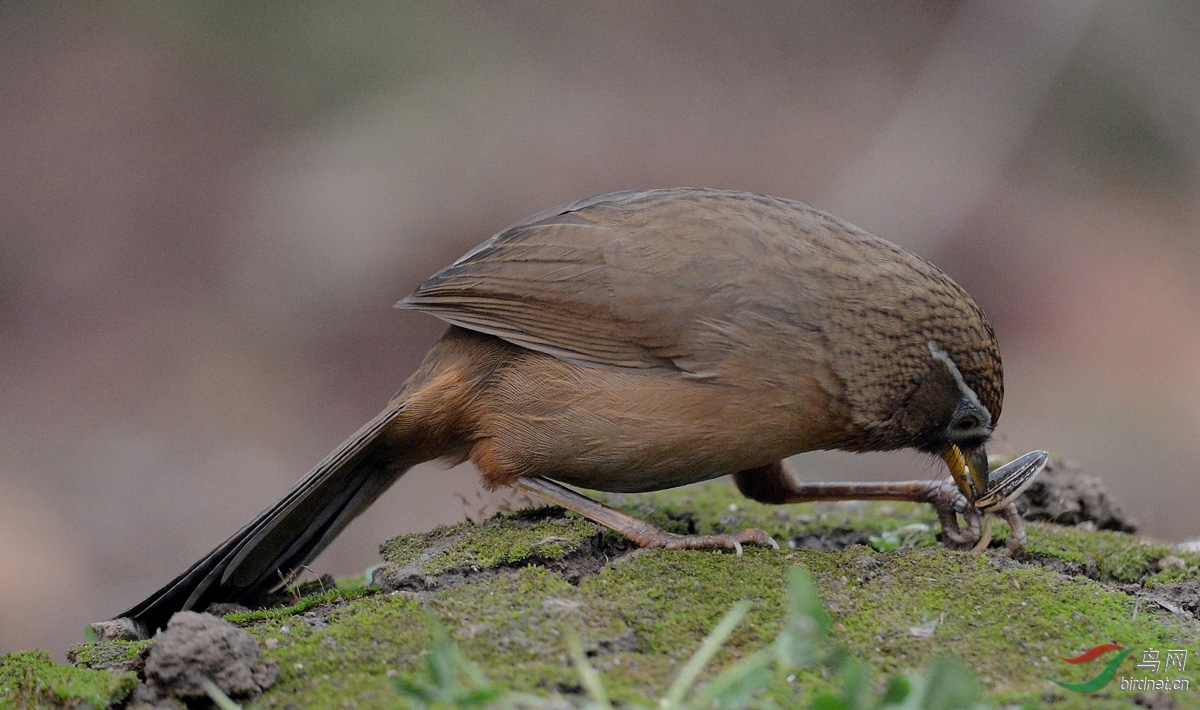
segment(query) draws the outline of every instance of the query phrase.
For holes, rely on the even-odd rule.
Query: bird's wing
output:
[[[739,332],[769,325],[788,305],[765,303],[761,293],[788,293],[788,284],[773,290],[764,280],[787,279],[795,239],[763,228],[762,210],[807,207],[778,200],[764,205],[741,193],[683,189],[610,193],[587,198],[534,215],[496,234],[435,275],[396,306],[424,311],[461,327],[498,336],[515,344],[583,364],[636,368],[673,367],[704,378],[724,351],[736,347]]]

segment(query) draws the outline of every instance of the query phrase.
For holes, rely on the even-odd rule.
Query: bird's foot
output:
[[[942,541],[949,549],[960,550],[972,550],[982,538],[982,514],[966,498],[950,480],[930,482],[923,497],[935,510],[942,528]],[[963,517],[963,526],[959,524],[959,514]]]
[[[990,541],[990,526],[983,526],[983,512],[966,498],[951,481],[939,481],[929,488],[926,499],[935,509],[942,527],[944,543],[949,549],[982,551]],[[1006,541],[1005,555],[1012,556],[1025,545],[1026,535],[1023,521],[1013,503],[1009,502],[989,508],[986,512],[1000,516],[1009,524],[1010,533]],[[961,515],[963,526],[958,522]]]
[[[1023,548],[1027,538],[1023,521],[1014,504],[1010,503],[997,510],[996,514],[1004,518],[1010,527],[1010,533],[1006,542],[1006,555],[1012,557]]]
[[[642,547],[670,549],[732,549],[741,556],[743,544],[779,549],[779,546],[771,536],[761,529],[752,528],[733,534],[697,535],[682,535],[670,533],[656,527],[648,525],[640,531],[637,538],[631,538]]]

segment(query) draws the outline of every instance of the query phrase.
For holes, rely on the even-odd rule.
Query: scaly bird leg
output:
[[[769,465],[733,474],[734,482],[742,493],[751,499],[770,504],[785,504],[820,501],[863,500],[891,500],[932,504],[937,514],[943,530],[943,542],[952,549],[970,549],[981,537],[982,517],[979,511],[968,502],[952,481],[917,480],[894,482],[797,482],[786,470],[780,461]],[[966,528],[960,528],[958,514],[963,516]]]
[[[754,500],[771,504],[781,504],[825,500],[894,500],[929,503],[934,507],[942,526],[944,544],[953,549],[972,549],[982,539],[982,515],[988,512],[1006,519],[1011,529],[1005,550],[1010,556],[1022,548],[1026,539],[1025,529],[1014,503],[1045,465],[1049,455],[1042,451],[1032,451],[990,472],[987,477],[987,490],[975,501],[968,501],[955,482],[926,480],[876,483],[812,483],[796,481],[780,462],[734,474],[734,480],[741,492]],[[961,513],[966,524],[966,533],[959,527],[958,517]]]
[[[895,500],[928,503],[934,507],[943,531],[943,541],[949,549],[964,550],[976,548],[982,537],[981,526],[983,512],[992,513],[1001,517],[1007,522],[1011,530],[1006,542],[1006,554],[1011,556],[1024,546],[1026,539],[1024,523],[1013,503],[989,507],[983,511],[968,502],[952,481],[913,480],[909,481],[878,483],[793,483],[795,497],[785,501],[789,503],[814,501],[855,500]],[[958,515],[963,517],[966,527],[965,533],[959,526]]]
[[[679,535],[667,532],[651,524],[591,499],[561,484],[542,477],[533,476],[519,478],[510,486],[534,494],[553,503],[574,511],[600,524],[610,528],[643,547],[673,549],[734,549],[739,556],[742,552],[742,544],[752,544],[764,547],[779,548],[778,544],[765,532],[759,529],[750,529],[734,534],[700,535]]]
[[[733,474],[735,484],[744,495],[760,502],[774,504],[842,500],[894,500],[932,504],[942,526],[944,544],[952,549],[967,550],[976,546],[983,538],[982,522],[984,513],[996,514],[1005,519],[1011,528],[1006,551],[1010,556],[1022,547],[1026,539],[1025,528],[1013,503],[1044,466],[1048,455],[1035,450],[991,472],[988,476],[988,490],[974,503],[968,500],[953,481],[916,480],[899,482],[851,483],[797,482],[779,462]],[[740,555],[742,543],[778,548],[778,544],[761,529],[748,529],[736,534],[700,535],[680,535],[669,533],[649,523],[600,503],[552,480],[535,476],[519,478],[511,485],[578,513],[621,534],[643,547],[659,547],[669,549],[733,549]],[[965,529],[958,524],[960,514],[965,524]]]
[[[1019,457],[991,471],[988,475],[988,490],[974,502],[974,506],[984,513],[993,513],[1005,519],[1009,524],[1011,531],[1006,544],[1006,554],[1011,556],[1022,548],[1026,540],[1024,524],[1015,506],[1015,502],[1045,466],[1048,460],[1048,455],[1045,451],[1035,450]]]
[[[1006,554],[1011,557],[1023,547],[1026,541],[1026,533],[1023,521],[1014,504],[1010,503],[994,512],[1004,519],[1010,525],[1010,533],[1006,543]]]

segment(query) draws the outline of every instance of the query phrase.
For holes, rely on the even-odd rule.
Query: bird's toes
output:
[[[779,545],[771,536],[761,529],[753,528],[733,534],[698,535],[674,535],[666,533],[661,537],[656,537],[648,541],[645,547],[658,547],[666,549],[731,549],[739,556],[743,554],[743,544],[769,548],[779,549]]]
[[[957,523],[957,519],[952,517],[948,521],[943,517],[942,524],[942,542],[948,549],[961,551],[970,550],[978,543],[981,537],[981,531],[971,526],[965,531],[961,530]]]
[[[762,530],[757,528],[751,528],[742,531],[735,536],[737,541],[744,544],[751,544],[762,547],[767,547],[776,549],[780,549],[779,545],[769,534]]]

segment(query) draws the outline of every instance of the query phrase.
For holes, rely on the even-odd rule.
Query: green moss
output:
[[[1029,524],[1029,554],[1014,562],[994,550],[984,555],[949,551],[931,541],[937,522],[927,506],[895,504],[813,504],[773,508],[744,500],[728,484],[712,484],[645,496],[612,496],[614,503],[678,532],[725,532],[760,526],[783,544],[799,536],[849,530],[848,539],[864,539],[915,524],[931,526],[930,533],[901,536],[909,544],[885,553],[859,544],[835,551],[746,549],[742,556],[720,551],[629,551],[592,523],[550,508],[493,518],[481,526],[457,525],[392,540],[382,548],[389,570],[414,569],[434,582],[422,593],[329,593],[276,612],[230,616],[264,644],[264,654],[280,663],[280,682],[246,707],[395,707],[399,702],[389,677],[417,673],[431,646],[430,622],[442,625],[465,654],[502,688],[553,695],[578,693],[580,680],[568,657],[566,639],[578,637],[614,701],[644,704],[660,696],[717,621],[739,600],[751,601],[747,615],[718,653],[704,678],[768,645],[783,627],[787,568],[797,565],[810,569],[833,621],[828,648],[840,647],[874,668],[874,690],[897,672],[921,668],[945,653],[972,668],[992,702],[1029,704],[1053,696],[1056,708],[1128,707],[1131,695],[1113,687],[1085,696],[1056,688],[1046,677],[1077,683],[1099,671],[1096,664],[1071,665],[1058,660],[1100,643],[1114,642],[1130,648],[1197,648],[1197,625],[1145,604],[1134,621],[1134,597],[1107,583],[1196,580],[1197,557],[1174,553],[1182,562],[1158,573],[1158,563],[1171,549],[1130,536]],[[767,693],[779,706],[794,706],[840,684],[819,667],[773,679]],[[1183,708],[1194,696],[1171,696]],[[1008,529],[997,523],[996,538],[1003,541]]]
[[[388,680],[389,674],[413,666],[429,643],[425,612],[417,601],[409,595],[392,594],[365,597],[352,601],[340,600],[311,608],[297,616],[259,620],[246,630],[262,644],[264,657],[278,660],[280,672],[278,682],[262,696],[243,707],[341,707],[348,702],[359,708],[396,708],[396,696]]]
[[[378,591],[376,587],[353,587],[343,588],[339,587],[328,591],[299,599],[296,604],[289,606],[243,612],[234,612],[225,614],[223,618],[232,623],[242,625],[256,621],[272,619],[281,619],[300,614],[315,607],[338,601],[349,601],[374,594]]]
[[[466,523],[450,526],[440,526],[427,533],[402,536],[386,543],[380,548],[386,568],[393,570],[416,564],[427,574],[435,575],[447,572],[510,566],[563,557],[584,547],[587,542],[599,535],[599,527],[576,515],[564,516],[558,508],[541,508],[519,514],[495,516],[479,526]],[[536,519],[553,514],[553,519]]]
[[[785,569],[793,563],[788,555],[773,550],[747,549],[743,556],[707,551],[647,551],[582,581],[580,591],[608,602],[629,629],[633,647],[618,655],[600,655],[592,660],[619,699],[633,701],[661,695],[691,654],[727,611],[743,598],[753,603],[747,615],[714,659],[717,667],[724,667],[771,642],[781,628]]]
[[[899,551],[881,556],[874,573],[862,582],[844,576],[833,583],[826,598],[837,621],[834,637],[885,672],[924,664],[936,654],[949,653],[976,671],[985,687],[1002,699],[1028,699],[1033,690],[1044,687],[1047,675],[1070,682],[1085,680],[1098,669],[1062,663],[1059,659],[1102,643],[1116,642],[1132,648],[1173,647],[1196,643],[1195,631],[1143,615],[1132,622],[1133,598],[1082,578],[1069,579],[1040,568],[999,565],[987,557],[936,549]]]
[[[1173,553],[1168,544],[1144,541],[1128,534],[1104,531],[1089,531],[1077,528],[1063,527],[1040,523],[1027,523],[1028,540],[1024,550],[1030,554],[1078,564],[1103,581],[1127,583],[1141,581],[1150,576],[1158,574],[1157,561]],[[1194,567],[1197,563],[1194,555],[1188,555]]]
[[[538,566],[530,566],[476,584],[460,586],[437,595],[431,600],[429,608],[470,658],[481,664],[493,678],[505,686],[546,691],[574,688],[579,681],[567,657],[566,638],[571,634],[580,639],[585,649],[594,652],[630,646],[633,639],[617,605],[609,598],[589,594],[565,581],[562,576]]]
[[[760,647],[777,633],[782,600],[784,571],[791,563],[789,556],[773,550],[748,549],[743,556],[707,551],[648,551],[581,582],[580,590],[619,601],[619,612],[627,621],[638,640],[638,650],[644,653],[663,654],[676,661],[685,659],[732,605],[745,598],[754,602],[745,622],[725,645],[728,660]]]
[[[1163,584],[1184,582],[1192,580],[1200,579],[1200,567],[1194,561],[1189,564],[1188,561],[1181,565],[1169,565],[1155,576],[1145,581],[1147,588],[1152,588],[1157,585]]]
[[[0,656],[0,707],[22,708],[27,707],[107,707],[128,697],[138,683],[135,674],[98,671],[57,664],[48,653],[41,651],[27,651]]]
[[[95,668],[100,666],[111,667],[131,661],[136,657],[141,650],[150,644],[150,640],[130,641],[113,640],[100,642],[75,644],[68,649],[66,655],[69,662],[77,666],[89,668]]]
[[[764,529],[781,541],[804,535],[825,535],[838,530],[854,530],[869,534],[879,534],[915,524],[927,525],[936,530],[937,517],[930,506],[910,503],[857,501],[807,503],[785,506],[766,505],[744,498],[727,480],[632,496],[597,493],[590,494],[618,508],[647,520],[671,532],[708,534],[736,532],[753,527]],[[937,544],[931,534],[921,543]]]

